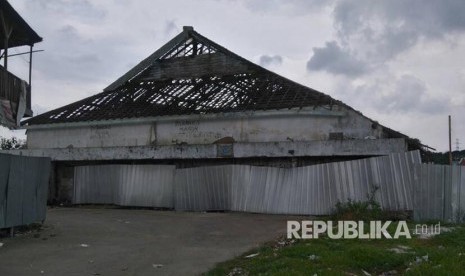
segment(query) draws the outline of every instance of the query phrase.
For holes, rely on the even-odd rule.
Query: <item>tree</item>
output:
[[[26,144],[24,140],[21,140],[15,137],[9,138],[0,137],[0,149],[2,150],[21,149],[26,147]]]

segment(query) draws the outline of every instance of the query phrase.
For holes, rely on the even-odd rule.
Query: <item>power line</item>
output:
[[[8,55],[8,57],[15,56],[19,56],[25,63],[29,63],[28,59],[27,61],[26,58],[22,55],[25,53],[19,53],[14,47],[13,50],[14,50],[16,54],[10,55]]]

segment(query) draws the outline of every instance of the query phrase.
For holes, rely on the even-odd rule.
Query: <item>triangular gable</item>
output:
[[[183,32],[178,35],[106,88],[103,92],[85,99],[40,115],[22,123],[29,125],[111,120],[129,118],[156,117],[161,116],[218,113],[284,109],[321,106],[329,108],[337,104],[343,104],[322,93],[289,80],[263,68],[237,55],[194,31],[192,27],[184,27]]]
[[[194,31],[192,27],[185,26],[182,32],[150,56],[138,64],[117,80],[104,89],[104,91],[109,91],[139,80],[159,80],[202,77],[210,75],[221,76],[227,74],[234,74],[249,73],[253,67],[255,70],[258,66],[242,58]]]

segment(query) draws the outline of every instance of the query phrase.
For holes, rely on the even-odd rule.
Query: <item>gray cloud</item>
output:
[[[108,12],[94,2],[86,0],[48,0],[46,1],[32,1],[25,5],[26,10],[23,14],[41,14],[41,17],[30,17],[35,20],[28,20],[35,30],[44,37],[44,41],[36,46],[39,49],[43,49],[46,51],[34,56],[34,70],[40,72],[37,74],[53,81],[60,81],[72,83],[84,82],[93,83],[108,74],[114,66],[110,66],[112,59],[102,59],[101,57],[113,53],[119,48],[125,47],[126,43],[111,32],[99,34],[99,28],[105,22]]]
[[[427,92],[427,88],[425,82],[411,75],[403,75],[397,80],[395,88],[389,95],[381,98],[384,103],[385,104],[379,103],[387,110],[407,112],[414,111],[425,113],[440,113],[446,110],[449,102],[443,98],[431,97]]]
[[[114,0],[114,3],[118,5],[122,5],[122,6],[130,4],[130,2],[133,0]]]
[[[330,0],[288,0],[284,1],[280,0],[246,0],[242,1],[247,8],[253,12],[268,13],[276,12],[289,14],[294,15],[300,15],[307,14],[311,12],[315,12],[319,9],[325,6],[330,5],[334,1]]]
[[[93,22],[98,21],[102,19],[106,16],[106,12],[102,9],[98,8],[88,0],[49,0],[45,1],[31,1],[30,9],[38,9],[58,14],[63,17],[70,18],[70,17],[79,19],[80,21]]]
[[[261,55],[259,59],[259,65],[266,67],[272,66],[281,65],[283,61],[282,57],[278,55],[272,55],[274,56],[268,55]]]
[[[361,60],[356,57],[350,52],[346,50],[341,48],[337,42],[333,41],[326,43],[325,47],[321,48],[313,48],[313,55],[307,63],[307,70],[323,70],[333,74],[340,74],[354,77],[363,74],[369,70],[368,65]]]
[[[46,48],[42,45],[46,50],[39,58],[46,58],[47,63],[38,62],[34,67],[41,72],[50,79],[68,81],[95,81],[102,77],[106,72],[105,67],[110,66],[111,60],[102,60],[97,49],[104,49],[113,42],[108,38],[100,40],[95,40],[82,35],[76,27],[70,24],[68,24],[59,28],[53,35],[52,39],[58,41],[62,41],[59,48],[52,44],[45,44]],[[110,48],[106,51],[112,52],[114,48]],[[92,74],[88,72],[98,72],[98,74]]]
[[[176,20],[167,20],[165,24],[164,31],[163,31],[165,36],[170,38],[175,35],[179,33],[181,31],[178,27],[175,21]]]
[[[422,101],[428,101],[425,96],[426,87],[424,82],[410,75],[403,75],[396,82],[394,89],[388,94],[384,96],[380,97],[377,103],[378,108],[391,111],[398,112],[404,112],[413,111],[419,108]]]
[[[409,1],[395,0],[390,1],[372,0],[361,0],[357,1],[341,0],[334,5],[333,18],[339,44],[328,42],[325,48],[314,48],[314,54],[308,63],[307,68],[311,70],[324,70],[330,73],[352,76],[358,76],[367,72],[366,67],[375,68],[381,66],[395,57],[416,45],[422,39],[443,39],[451,34],[465,31],[465,18],[462,14],[465,10],[465,0],[448,0],[439,2],[434,0],[413,0]]]
[[[46,57],[48,64],[44,65],[38,64],[37,69],[41,70],[48,78],[56,80],[65,81],[81,82],[84,81],[98,81],[105,72],[105,65],[109,62],[103,63],[98,54],[92,53],[75,53],[69,54],[61,53]],[[100,72],[97,74],[92,74],[88,72]]]
[[[77,30],[74,26],[67,24],[59,29],[57,33],[65,39],[66,39],[66,42],[69,42],[70,40],[74,41],[80,38]]]
[[[410,74],[406,74],[394,79],[392,84],[377,80],[366,84],[353,87],[351,91],[345,91],[345,96],[350,105],[357,101],[357,106],[361,105],[374,107],[379,112],[389,114],[411,114],[415,113],[426,114],[439,114],[447,110],[451,103],[445,98],[431,96],[428,90],[426,83],[422,80]],[[350,86],[350,84],[346,84],[346,87]]]
[[[443,38],[446,34],[465,31],[465,18],[462,14],[465,10],[465,1],[459,0],[447,0],[443,1],[427,0],[413,0],[409,1],[397,0],[388,1],[372,0],[351,1],[347,0],[340,0],[334,8],[334,23],[341,41],[349,43],[353,40],[358,40],[360,44],[371,45],[367,57],[373,59],[389,59],[393,57],[416,44],[420,38],[439,39]]]

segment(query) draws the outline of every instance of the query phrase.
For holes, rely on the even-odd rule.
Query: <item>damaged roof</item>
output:
[[[103,90],[103,92],[24,121],[22,125],[48,124],[146,117],[250,111],[300,108],[308,106],[321,106],[331,108],[333,104],[341,105],[342,103],[322,93],[294,82],[261,67],[237,55],[194,31],[192,27],[184,27],[183,31],[162,47]]]
[[[349,106],[325,94],[292,81],[257,65],[243,58],[201,35],[191,27],[184,27],[183,31],[163,46],[115,81],[98,94],[23,121],[21,125],[33,125],[112,120],[161,116],[253,111],[303,108],[304,107],[319,107],[332,109],[334,105],[342,106],[364,115]],[[388,138],[409,138],[394,130],[384,127]]]

